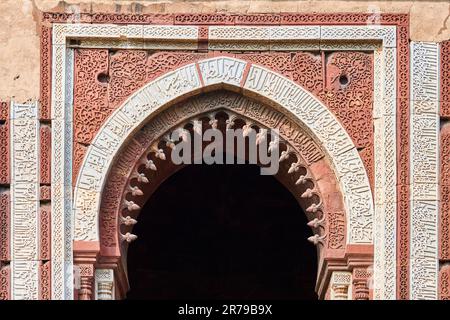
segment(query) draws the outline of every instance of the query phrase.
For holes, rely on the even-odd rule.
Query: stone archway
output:
[[[329,282],[334,270],[349,271],[370,265],[372,260],[371,246],[372,239],[373,202],[369,183],[362,162],[350,138],[337,120],[327,108],[300,86],[273,72],[230,57],[218,57],[182,67],[152,82],[132,96],[125,104],[114,113],[102,128],[89,148],[78,178],[75,190],[75,263],[88,268],[95,263],[99,270],[115,269],[116,278],[121,279],[118,292],[126,290],[126,275],[123,264],[118,261],[121,255],[118,244],[121,239],[127,240],[128,235],[113,234],[102,238],[102,227],[107,226],[100,218],[106,216],[103,212],[99,215],[101,202],[103,208],[111,209],[117,219],[121,219],[117,213],[124,205],[129,211],[138,210],[139,206],[131,200],[115,201],[112,209],[103,204],[103,200],[120,195],[122,200],[127,193],[140,192],[126,183],[132,179],[146,179],[138,172],[129,172],[120,166],[120,162],[141,165],[143,160],[129,155],[152,153],[158,158],[162,151],[155,142],[159,141],[157,133],[149,140],[140,128],[153,117],[164,114],[170,125],[165,131],[175,126],[171,105],[187,96],[222,88],[238,91],[245,96],[253,97],[267,105],[267,113],[258,106],[254,111],[257,119],[251,117],[252,107],[247,107],[246,121],[266,121],[268,129],[274,127],[276,122],[286,125],[285,130],[292,135],[286,139],[291,142],[286,147],[285,154],[295,153],[298,160],[291,163],[290,173],[304,170],[304,174],[298,177],[295,182],[304,180],[310,172],[313,189],[306,189],[304,193],[308,199],[316,194],[319,201],[308,205],[304,210],[316,213],[323,205],[331,214],[326,221],[326,228],[337,232],[343,243],[337,248],[322,252],[317,290],[322,298],[326,296]],[[321,245],[325,237],[320,231],[312,241]],[[115,246],[104,246],[105,238],[114,241],[114,237],[118,237]],[[318,228],[323,217],[311,219],[313,227]],[[248,104],[256,103],[237,95],[233,101],[244,101]],[[337,201],[331,198],[337,195],[341,197],[341,206],[333,206]],[[144,134],[147,145],[139,142],[139,134]],[[321,189],[325,199],[320,199]],[[368,289],[362,286],[364,295]],[[152,118],[153,125],[159,123]],[[127,187],[121,190],[121,183]],[[344,286],[349,287],[350,279]],[[237,104],[232,112],[236,113]]]

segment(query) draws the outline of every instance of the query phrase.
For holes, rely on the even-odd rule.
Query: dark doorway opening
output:
[[[313,234],[308,226],[305,215],[294,197],[274,176],[260,176],[260,168],[255,165],[191,165],[182,169],[163,182],[143,208],[133,231],[139,238],[130,245],[128,251],[128,272],[130,287],[127,299],[304,299],[309,300],[318,299],[314,290],[317,271],[317,249],[306,239]]]

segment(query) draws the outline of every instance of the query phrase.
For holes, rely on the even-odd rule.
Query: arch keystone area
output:
[[[154,80],[136,92],[120,107],[111,115],[99,131],[88,149],[79,172],[74,193],[75,241],[99,241],[99,211],[102,191],[113,161],[118,154],[120,149],[146,121],[169,105],[187,96],[197,94],[203,90],[212,90],[216,87],[226,87],[231,90],[240,91],[245,95],[252,96],[265,101],[299,123],[323,149],[336,175],[343,195],[347,218],[347,244],[373,244],[373,224],[374,210],[372,193],[367,175],[362,161],[349,135],[330,110],[309,92],[294,82],[272,71],[229,56],[219,56],[181,67]]]

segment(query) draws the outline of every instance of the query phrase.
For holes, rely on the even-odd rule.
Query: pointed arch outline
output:
[[[331,165],[338,181],[343,196],[347,225],[347,244],[373,244],[374,203],[369,181],[362,161],[355,146],[347,132],[329,109],[309,92],[296,83],[277,73],[260,66],[230,56],[219,56],[180,67],[161,76],[147,84],[132,95],[108,118],[95,137],[88,149],[76,181],[74,192],[74,241],[99,241],[99,229],[98,225],[102,190],[114,160],[119,153],[121,146],[152,116],[187,96],[221,87],[225,87],[233,91],[238,91],[247,96],[256,98],[277,109],[290,118],[299,123],[322,148]]]

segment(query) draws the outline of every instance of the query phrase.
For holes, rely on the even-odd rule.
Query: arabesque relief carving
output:
[[[119,240],[128,242],[134,239],[130,227],[136,223],[135,217],[151,191],[157,188],[148,186],[161,177],[160,172],[172,173],[177,168],[167,169],[162,168],[168,161],[159,161],[168,157],[164,152],[169,144],[167,137],[170,131],[192,122],[194,118],[202,119],[209,118],[208,123],[217,125],[215,115],[225,112],[228,116],[227,127],[238,124],[278,129],[282,138],[287,143],[279,161],[287,161],[285,172],[281,174],[281,179],[301,189],[295,192],[310,220],[310,227],[323,231],[308,240],[316,244],[324,245],[331,249],[344,249],[346,234],[346,223],[343,211],[324,214],[325,209],[343,210],[342,199],[336,198],[332,203],[320,200],[320,188],[308,168],[311,164],[323,161],[323,153],[318,145],[296,124],[275,110],[237,94],[229,92],[213,92],[180,103],[159,114],[140,130],[123,150],[113,166],[103,194],[100,219],[100,241],[105,252],[111,252],[109,248],[119,247]],[[327,170],[322,168],[317,173],[325,180]],[[118,232],[118,225],[123,225],[122,234]],[[332,175],[328,168],[328,180]],[[154,172],[158,177],[153,177]]]
[[[236,57],[268,67],[293,80],[315,95],[329,107],[342,123],[360,152],[373,187],[373,132],[372,128],[373,80],[373,64],[372,55],[359,52],[340,52],[319,56],[304,52],[294,53],[275,53],[237,54]],[[78,49],[75,58],[75,76],[76,82],[86,83],[87,90],[75,90],[74,95],[75,116],[74,121],[74,129],[75,140],[85,145],[90,143],[94,135],[108,116],[136,90],[162,74],[183,65],[206,58],[208,54],[175,52],[160,52],[150,55],[146,51],[132,50],[119,50],[107,56],[107,50],[97,49]],[[83,147],[74,143],[74,172],[78,174],[79,157],[84,156]],[[98,77],[103,77],[104,83],[98,81]],[[340,83],[343,76],[346,83]],[[89,74],[90,78],[82,78]],[[85,68],[91,68],[90,73]]]

